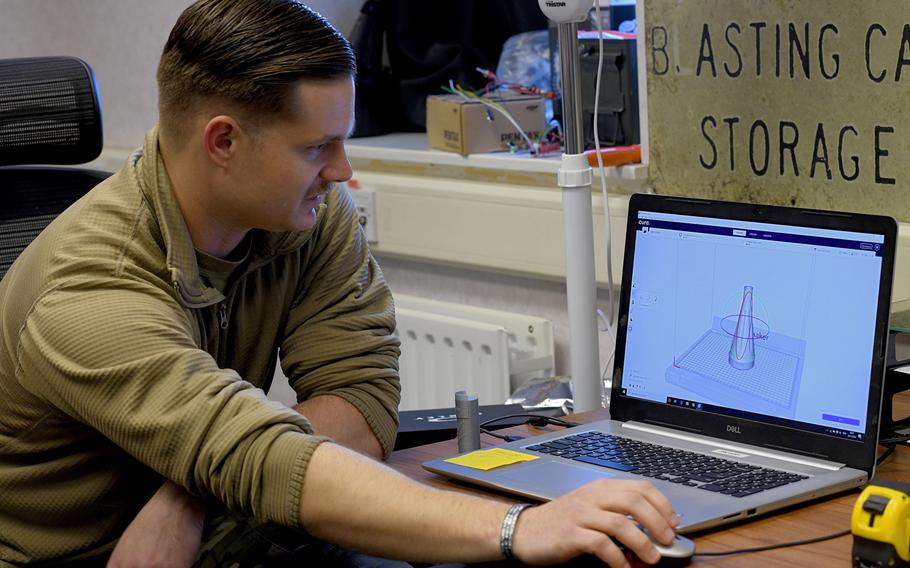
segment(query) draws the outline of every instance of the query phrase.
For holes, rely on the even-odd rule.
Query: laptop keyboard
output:
[[[740,498],[809,478],[807,476],[745,464],[697,453],[615,436],[599,432],[585,432],[526,447],[530,450],[594,465],[631,473]]]

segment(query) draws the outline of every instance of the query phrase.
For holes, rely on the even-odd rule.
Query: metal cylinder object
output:
[[[477,397],[473,395],[469,395],[466,391],[457,391],[455,394],[455,408],[457,431],[458,452],[462,453],[475,450],[480,449],[479,403]]]

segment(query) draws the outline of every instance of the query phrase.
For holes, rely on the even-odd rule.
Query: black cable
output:
[[[484,422],[479,425],[480,432],[503,440],[507,442],[511,442],[525,439],[522,436],[504,435],[493,432],[483,427],[502,420],[513,418],[527,418],[526,422],[535,426],[544,426],[549,424],[553,424],[565,427],[571,427],[578,426],[579,424],[564,420],[559,418],[533,414],[522,413],[520,414],[514,414],[506,415],[491,419]]]
[[[746,553],[751,553],[784,548],[811,544],[839,538],[850,534],[851,530],[845,530],[820,537],[772,545],[727,551],[709,552],[696,552],[695,556],[721,556]],[[886,450],[876,459],[876,465],[879,465],[893,453],[896,447],[894,444],[886,445]]]
[[[908,426],[910,426],[910,417],[906,417],[899,420],[893,421],[886,427],[882,426],[879,442],[880,445],[888,445],[910,441],[910,432],[908,432]]]
[[[793,541],[785,543],[756,547],[728,551],[702,552],[696,551],[695,556],[721,556],[737,554],[751,553],[810,544],[830,540],[848,535],[852,532],[848,529],[835,533],[819,537],[797,541]]]
[[[721,556],[746,553],[751,553],[784,548],[811,544],[839,538],[850,534],[851,530],[846,530],[814,538],[784,543],[750,548],[727,551],[707,552],[696,552],[695,556]],[[882,445],[885,445],[886,449],[876,460],[876,465],[881,465],[887,458],[893,454],[896,448],[896,444],[885,444],[883,440]]]
[[[511,442],[523,439],[523,437],[519,436],[515,436],[499,434],[483,428],[480,428],[480,432],[503,440],[507,442]]]
[[[887,447],[893,445],[910,441],[910,436],[897,436],[899,437],[883,438],[879,440],[879,444]]]
[[[567,427],[579,426],[580,424],[575,423],[558,418],[526,413],[522,413],[518,414],[511,414],[498,417],[482,422],[479,426],[482,428],[498,421],[513,418],[527,418],[526,423],[530,423],[534,425],[543,425],[552,424]]]
[[[539,415],[532,415],[526,422],[526,423],[536,427],[543,427],[551,424],[568,428],[571,427],[580,426],[581,424],[572,422],[558,418]]]

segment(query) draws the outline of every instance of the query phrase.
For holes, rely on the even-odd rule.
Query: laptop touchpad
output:
[[[499,476],[516,482],[536,493],[553,497],[569,492],[589,482],[598,479],[615,477],[608,472],[601,472],[568,463],[547,461],[540,463],[532,463],[520,468],[502,471]]]

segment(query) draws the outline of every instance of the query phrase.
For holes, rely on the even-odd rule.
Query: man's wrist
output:
[[[505,559],[510,560],[515,558],[513,550],[513,539],[515,530],[520,514],[526,509],[533,506],[525,503],[512,505],[507,512],[502,523],[500,533],[500,551]]]
[[[169,502],[195,514],[204,514],[206,509],[204,500],[191,494],[184,488],[168,480],[162,488],[165,492],[165,497]]]

